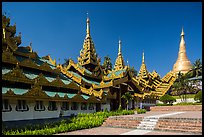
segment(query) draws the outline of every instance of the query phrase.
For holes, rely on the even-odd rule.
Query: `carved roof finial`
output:
[[[142,63],[144,63],[145,62],[144,57],[144,52],[143,50],[142,57]]]
[[[89,26],[90,22],[88,15],[88,11],[87,13],[87,22],[86,20],[87,24],[87,37],[90,37],[90,24]]]
[[[181,36],[185,36],[184,35],[183,25],[182,28]]]
[[[119,40],[119,46],[118,51],[118,55],[121,54],[121,43],[122,43],[120,39]]]

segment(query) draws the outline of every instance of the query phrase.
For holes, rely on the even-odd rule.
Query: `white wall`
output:
[[[110,100],[108,98],[105,104],[101,104],[101,108],[103,111],[107,108],[108,111],[110,111]]]
[[[48,106],[49,102],[47,101],[43,101],[43,103],[45,107],[45,111],[36,111],[34,110],[35,102],[34,100],[26,100],[26,102],[29,108],[29,111],[25,111],[21,112],[22,111],[16,111],[15,109],[17,104],[17,100],[10,99],[9,102],[12,108],[12,111],[8,112],[2,112],[2,120],[5,121],[23,120],[39,119],[50,118],[58,118],[60,116],[61,106],[61,102],[56,102],[57,108],[59,108],[55,111],[48,111]],[[87,104],[87,110],[81,110],[81,103],[78,104],[78,110],[71,110],[71,103],[69,103],[69,110],[65,111],[63,111],[63,115],[61,116],[70,116],[72,114],[78,115],[76,114],[81,113],[92,113],[96,112],[96,104],[94,104],[94,109],[92,110],[88,110],[89,104]],[[110,110],[110,107],[109,108]]]

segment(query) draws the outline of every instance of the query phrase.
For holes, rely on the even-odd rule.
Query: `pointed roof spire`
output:
[[[184,35],[183,25],[182,28],[181,36],[185,36]]]
[[[90,37],[90,21],[88,15],[88,11],[87,14],[87,22],[86,20],[87,24],[87,37]]]
[[[118,55],[122,54],[121,53],[121,43],[122,43],[120,39],[119,38],[119,42]]]
[[[191,64],[189,60],[188,59],[186,52],[186,45],[184,39],[184,31],[182,26],[181,38],[179,47],[179,51],[177,60],[173,67],[173,71],[174,73],[178,73],[179,72],[184,73],[188,72],[191,68]]]
[[[83,66],[90,71],[93,72],[94,70],[97,66],[100,66],[100,60],[98,60],[98,55],[96,53],[95,47],[92,39],[90,35],[90,21],[88,15],[88,11],[87,13],[87,17],[86,24],[87,22],[86,36],[83,44],[83,48],[80,51],[80,56],[78,57],[78,61],[79,65]]]
[[[143,50],[142,57],[142,64],[140,68],[140,70],[138,74],[138,77],[143,78],[149,78],[149,74],[147,70],[146,65],[144,61],[144,52]]]
[[[142,63],[144,63],[144,52],[143,50],[142,57]]]
[[[119,40],[118,54],[118,57],[116,59],[114,69],[117,70],[123,69],[125,66],[124,60],[122,55],[121,48],[121,43],[122,43],[120,39]]]

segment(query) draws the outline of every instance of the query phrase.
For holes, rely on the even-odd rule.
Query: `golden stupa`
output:
[[[192,66],[191,67],[191,63],[188,59],[186,53],[186,47],[184,39],[184,32],[182,27],[181,38],[179,50],[178,57],[176,62],[173,67],[173,72],[176,73],[180,72],[182,73],[186,73],[190,70]]]

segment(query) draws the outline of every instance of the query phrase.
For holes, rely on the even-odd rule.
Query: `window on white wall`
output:
[[[2,102],[2,112],[8,112],[12,110],[10,103],[9,105],[9,100],[7,99],[3,99]]]
[[[53,111],[57,110],[56,102],[54,101],[49,101],[48,111],[49,109],[49,111]]]
[[[87,103],[81,103],[81,110],[87,110]]]
[[[93,103],[89,103],[89,110],[94,110],[94,104]]]
[[[43,105],[43,101],[36,101],[36,104],[34,108],[35,111],[45,111],[45,106]]]
[[[72,110],[78,110],[78,103],[76,102],[72,102],[71,109]]]
[[[16,111],[28,111],[29,109],[27,103],[26,105],[26,100],[18,100],[18,102],[16,103],[18,103],[16,107]]]
[[[69,110],[69,102],[62,102],[61,110]]]

